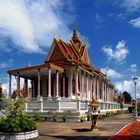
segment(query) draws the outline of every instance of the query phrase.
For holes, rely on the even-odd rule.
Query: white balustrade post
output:
[[[40,97],[40,112],[43,112],[43,100],[41,96]]]
[[[81,108],[80,107],[80,103],[81,103],[79,99],[77,99],[77,112],[80,112]]]
[[[57,111],[60,112],[61,112],[61,99],[59,98],[55,101],[57,101]]]

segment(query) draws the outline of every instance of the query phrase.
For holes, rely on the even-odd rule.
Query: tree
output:
[[[133,101],[132,100],[132,98],[130,94],[126,91],[124,91],[123,94],[125,102],[125,103]]]

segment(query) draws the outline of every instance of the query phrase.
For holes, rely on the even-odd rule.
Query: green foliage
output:
[[[64,113],[62,117],[63,121],[64,122],[65,122],[67,118],[67,115],[65,114]]]
[[[6,116],[9,118],[24,117],[25,116],[24,107],[25,102],[24,98],[19,98],[17,99],[12,100],[10,99],[4,99],[3,101],[6,107],[5,110],[6,108]]]
[[[10,133],[14,133],[25,132],[35,130],[37,128],[36,123],[31,120],[33,119],[26,118],[22,119],[24,118],[1,118],[0,121],[0,132]]]
[[[109,111],[106,112],[106,117],[110,117],[111,115]]]
[[[25,101],[23,98],[19,98],[14,100],[8,99],[4,99],[3,102],[5,103],[6,109],[6,116],[8,117],[4,118],[0,118],[0,132],[13,133],[26,132],[34,130],[37,128],[36,123],[31,120],[33,119],[25,117],[24,107]]]
[[[91,119],[91,115],[90,111],[89,111],[85,113],[87,117],[87,121],[90,121]]]
[[[35,113],[34,117],[36,121],[37,119],[37,121],[40,120],[41,117],[39,113]]]
[[[132,113],[132,107],[128,107],[129,114],[130,113]]]
[[[44,117],[45,122],[46,120],[47,122],[48,117],[46,114]]]
[[[132,100],[132,98],[130,94],[126,91],[124,92],[123,93],[123,97],[124,95],[125,102],[131,102]]]
[[[122,110],[118,110],[116,111],[107,111],[106,113],[106,117],[110,117],[116,115],[118,115],[122,113]]]
[[[85,121],[85,116],[83,115],[80,116],[80,120],[81,122]]]
[[[58,114],[54,113],[53,116],[53,121],[56,121],[58,118]]]

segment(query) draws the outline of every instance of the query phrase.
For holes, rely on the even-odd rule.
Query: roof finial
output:
[[[72,37],[73,41],[79,41],[79,39],[77,35],[76,22],[76,16],[74,19],[74,25],[73,36]]]
[[[56,39],[56,36],[54,32],[52,32],[54,38]]]
[[[75,15],[74,22],[74,29],[73,33],[77,35],[76,24],[76,17]]]

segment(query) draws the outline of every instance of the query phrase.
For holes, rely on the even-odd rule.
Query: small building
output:
[[[20,86],[20,78],[25,78],[25,86],[26,88],[23,93],[23,96],[28,96],[39,99],[43,100],[43,108],[47,107],[46,110],[52,109],[51,107],[55,108],[53,104],[52,107],[50,103],[54,101],[54,105],[57,101],[61,101],[61,104],[63,104],[63,101],[80,101],[81,105],[80,111],[85,102],[90,101],[94,99],[101,103],[110,103],[114,108],[114,86],[101,71],[93,67],[90,62],[86,45],[85,43],[81,41],[77,34],[76,25],[74,25],[74,29],[73,34],[69,42],[65,42],[62,38],[58,39],[55,36],[54,38],[48,54],[45,59],[44,63],[39,65],[31,66],[27,66],[27,67],[10,70],[8,71],[9,77],[9,96],[12,96],[11,89],[11,76],[16,76],[17,82],[17,96],[20,96],[21,87]],[[61,105],[61,111],[67,106],[68,109],[72,108],[71,104],[65,103],[65,105]],[[28,79],[31,83],[30,96],[28,93]],[[48,100],[49,104],[46,104]],[[33,106],[38,106],[34,104]],[[50,107],[47,109],[48,105]],[[56,106],[56,111],[58,108]],[[104,109],[106,108],[104,105]]]

